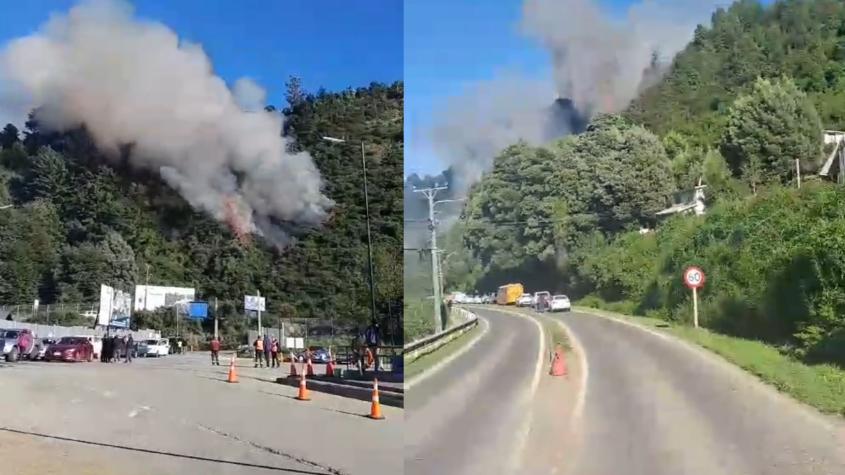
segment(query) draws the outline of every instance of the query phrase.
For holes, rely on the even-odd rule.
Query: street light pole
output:
[[[368,253],[368,271],[370,295],[371,319],[372,323],[376,323],[376,304],[374,282],[374,272],[372,246],[370,218],[368,194],[368,186],[366,164],[364,142],[361,140],[361,161],[363,177],[363,187],[365,207]],[[346,143],[346,139],[339,139],[334,137],[322,136],[323,140],[334,143]]]

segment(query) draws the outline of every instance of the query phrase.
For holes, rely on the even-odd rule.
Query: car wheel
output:
[[[10,352],[6,357],[6,361],[9,362],[14,362],[18,361],[19,357],[19,351],[17,348],[13,348]]]

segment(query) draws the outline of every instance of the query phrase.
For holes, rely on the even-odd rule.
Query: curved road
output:
[[[845,474],[845,429],[840,420],[823,416],[788,399],[737,368],[702,350],[632,326],[599,317],[574,313],[560,316],[583,346],[588,368],[586,400],[583,415],[577,426],[578,457],[572,475],[684,475],[739,474],[762,475]]]
[[[489,322],[489,330],[475,345],[457,359],[414,386],[406,396],[405,450],[405,473],[410,475],[438,473],[448,475],[489,473],[493,474],[510,472],[506,467],[513,467],[524,428],[524,414],[529,404],[538,363],[542,336],[537,324],[529,319],[487,310],[473,310]]]
[[[548,450],[560,454],[566,466],[531,468],[532,473],[587,475],[840,475],[845,474],[845,425],[840,418],[824,416],[778,393],[752,376],[707,351],[665,335],[604,318],[574,312],[551,316],[564,322],[580,344],[586,376],[585,388],[575,384],[556,385],[551,396],[563,404],[580,399],[572,394],[585,390],[585,404],[573,420],[551,422],[554,427],[571,427],[572,432],[551,438],[551,444],[524,444],[530,404],[541,417],[547,413],[548,386],[535,394],[533,385],[540,341],[537,325],[530,320],[490,309],[475,311],[490,324],[489,332],[465,354],[410,389],[406,397],[405,472],[409,474],[524,474],[528,468],[516,466],[520,460],[547,460]],[[557,419],[565,417],[550,412],[548,418]]]

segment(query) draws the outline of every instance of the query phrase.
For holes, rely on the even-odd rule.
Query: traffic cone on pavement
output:
[[[291,361],[290,369],[290,373],[289,376],[294,377],[298,376],[297,375],[297,371],[295,363],[295,357],[293,353],[291,351],[290,355]]]
[[[379,399],[378,384],[377,379],[374,379],[372,398],[371,412],[368,418],[379,420],[384,418],[381,411]]]
[[[231,359],[229,368],[227,382],[230,383],[237,383],[239,382],[235,368],[235,356],[233,353],[232,359]]]
[[[552,364],[549,374],[553,376],[567,376],[567,369],[565,361],[564,353],[561,347],[558,345],[555,350],[554,358]]]
[[[314,376],[312,361],[311,362],[310,356],[307,361],[307,376],[312,377]]]
[[[326,367],[326,369],[325,376],[329,377],[333,377],[334,375],[334,364],[332,355],[331,350],[330,350],[328,354],[328,363]]]
[[[302,373],[299,388],[299,392],[296,398],[297,400],[306,401],[310,401],[310,397],[306,385],[306,376],[304,372]]]

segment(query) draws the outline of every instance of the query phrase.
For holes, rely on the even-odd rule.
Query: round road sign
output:
[[[704,286],[706,279],[704,272],[698,267],[693,266],[688,268],[684,271],[683,278],[684,284],[691,289],[696,288],[700,288]]]

